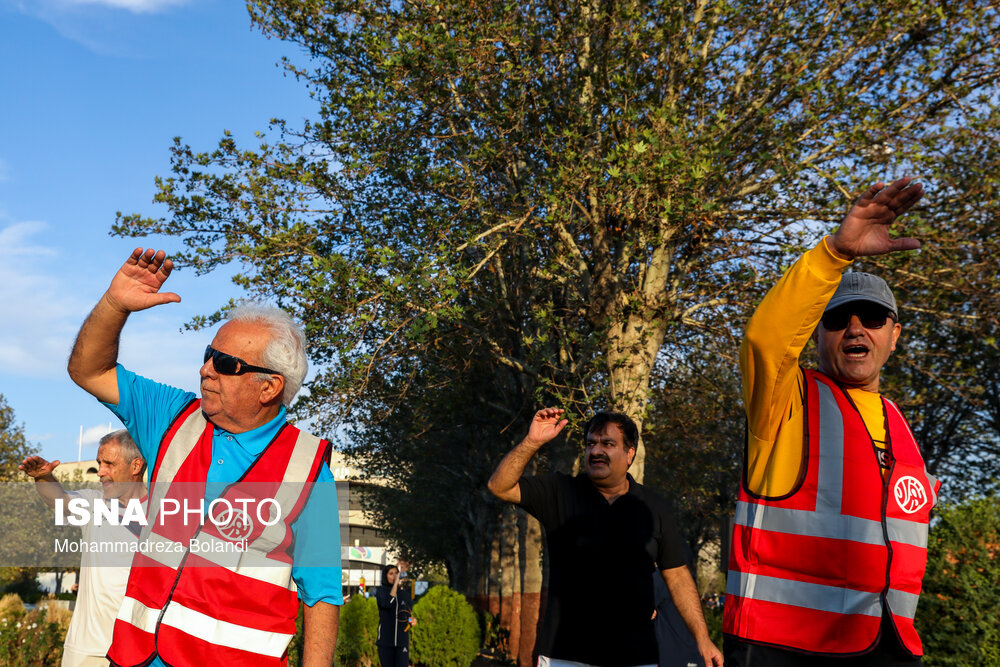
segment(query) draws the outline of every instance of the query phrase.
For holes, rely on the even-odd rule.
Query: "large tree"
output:
[[[349,414],[377,459],[396,449],[398,440],[377,437],[379,425],[398,410],[413,413],[421,432],[453,439],[470,430],[505,447],[512,436],[497,415],[522,412],[525,400],[565,406],[574,418],[608,405],[645,420],[654,369],[665,346],[673,354],[689,342],[732,356],[732,340],[759,294],[797,249],[837,222],[862,185],[899,172],[917,173],[931,185],[926,207],[908,218],[932,250],[918,255],[924,263],[884,265],[900,276],[962,266],[960,223],[984,231],[1000,206],[995,198],[934,197],[939,182],[957,190],[974,180],[954,178],[947,156],[973,156],[972,145],[997,136],[998,8],[991,1],[844,0],[484,2],[369,0],[262,0],[248,3],[253,22],[265,33],[301,47],[305,57],[285,62],[317,100],[317,115],[298,125],[277,119],[255,147],[240,146],[229,134],[207,152],[174,142],[171,175],[159,179],[156,200],[168,206],[166,218],[120,215],[115,228],[119,234],[167,233],[185,240],[179,263],[205,272],[230,261],[242,266],[235,281],[252,295],[275,300],[306,322],[318,374],[298,409],[328,427]],[[476,358],[478,375],[499,372],[522,386],[495,414],[454,422],[450,403],[414,400],[450,377],[465,383],[462,360]],[[948,349],[954,331],[981,332],[976,320],[947,318],[949,293],[930,276],[917,297],[942,324],[938,349]],[[942,378],[930,353],[911,356],[921,385],[937,392]],[[566,446],[549,451],[551,466],[571,471],[577,458],[579,434],[569,433]],[[658,385],[677,392],[700,380],[667,363]],[[407,459],[395,478],[406,491],[437,480],[412,477],[412,470],[438,471]],[[497,392],[481,383],[467,385],[467,397],[489,401]],[[632,473],[643,479],[644,449],[640,448]],[[441,503],[426,508],[426,516],[451,511]],[[682,444],[684,433],[671,433],[666,441]],[[400,434],[398,420],[383,433]]]
[[[606,403],[644,417],[652,368],[663,340],[737,305],[759,262],[754,262],[807,223],[836,220],[861,183],[889,169],[917,165],[929,148],[944,152],[973,124],[994,129],[997,11],[989,2],[634,2],[524,2],[516,3],[269,0],[249,3],[252,19],[266,33],[299,45],[311,56],[305,65],[286,64],[315,94],[319,115],[298,127],[275,121],[280,138],[247,150],[226,136],[214,151],[201,153],[176,143],[173,176],[161,180],[158,197],[172,212],[164,221],[125,215],[117,226],[122,233],[164,232],[184,237],[190,251],[181,259],[203,271],[235,259],[248,267],[238,280],[252,291],[276,297],[310,323],[314,355],[327,369],[314,384],[310,411],[331,418],[363,396],[373,371],[391,374],[398,359],[422,354],[434,332],[472,324],[486,301],[491,313],[525,322],[515,348],[488,334],[475,341],[479,352],[536,379],[540,391],[582,411]],[[459,303],[459,295],[491,288],[489,298]],[[515,276],[504,270],[511,257],[519,258]]]
[[[915,231],[927,244],[919,253],[868,259],[864,267],[885,276],[895,288],[903,327],[900,350],[890,363],[885,392],[902,404],[932,471],[945,479],[944,495],[956,500],[984,494],[1000,488],[1000,273],[1000,235],[996,234],[1000,200],[1000,134],[993,124],[999,116],[993,108],[984,120],[970,119],[970,124],[959,131],[948,131],[949,141],[940,145],[933,131],[919,160],[921,170],[934,174],[931,202]]]

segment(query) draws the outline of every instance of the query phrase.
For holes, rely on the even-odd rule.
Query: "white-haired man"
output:
[[[110,562],[89,549],[82,555],[76,605],[64,643],[61,667],[105,667],[109,664],[106,655],[110,645],[116,616],[124,596],[129,573],[128,562]],[[142,478],[147,464],[127,430],[122,429],[107,434],[100,439],[97,455],[98,474],[103,490],[82,489],[78,491],[66,491],[52,473],[61,461],[50,462],[39,456],[29,456],[18,467],[36,482],[35,489],[49,505],[75,498],[118,500],[121,514],[131,500],[142,502],[147,490]],[[120,522],[85,523],[81,526],[83,542],[109,546],[109,552],[126,551],[138,538],[139,523],[125,520]]]
[[[149,523],[142,536],[152,547],[136,555],[108,657],[114,665],[285,665],[288,645],[294,633],[300,599],[304,604],[304,665],[309,666],[332,664],[342,600],[339,543],[335,493],[328,465],[329,443],[287,424],[286,409],[305,377],[307,365],[302,331],[283,311],[258,305],[235,309],[206,350],[200,372],[201,397],[139,377],[117,363],[118,337],[130,313],[181,299],[177,294],[159,291],[173,268],[163,251],[135,249],[80,329],[67,367],[72,379],[117,414],[151,463]],[[203,501],[200,512],[175,511]]]

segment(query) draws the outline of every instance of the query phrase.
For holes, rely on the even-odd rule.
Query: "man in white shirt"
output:
[[[125,549],[103,553],[81,549],[82,555],[77,602],[65,640],[62,667],[108,667],[106,654],[110,646],[114,623],[125,592],[132,552]],[[86,499],[92,505],[96,499],[117,500],[123,514],[130,500],[145,501],[146,487],[142,480],[147,465],[126,429],[106,434],[100,441],[97,458],[103,491],[92,490],[66,491],[52,474],[60,461],[49,462],[38,456],[27,457],[18,467],[35,480],[37,491],[50,506],[76,498]],[[128,524],[88,521],[81,526],[83,543],[118,543],[126,546],[131,542],[137,542],[141,526],[136,523]]]

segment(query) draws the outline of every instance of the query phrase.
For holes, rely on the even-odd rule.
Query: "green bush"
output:
[[[917,626],[924,643],[924,664],[929,667],[969,665],[1000,665],[1000,566],[1000,497],[989,497],[941,508],[929,534],[927,570],[916,618]]]
[[[0,572],[0,594],[16,594],[23,602],[34,604],[44,596],[44,592],[36,580],[39,568],[11,567],[1,567]]]
[[[69,612],[65,610],[54,610],[51,619],[49,607],[42,605],[32,611],[26,611],[19,598],[7,595],[0,602],[0,665],[7,667],[31,667],[51,665],[57,665],[61,662],[63,645],[69,618]]]
[[[303,654],[304,650],[303,638],[304,620],[304,611],[305,605],[300,603],[296,623],[296,631],[291,640],[287,649],[287,653],[288,667],[301,667],[304,658]]]
[[[497,665],[513,666],[517,663],[509,658],[509,643],[510,631],[501,626],[499,617],[481,609],[477,614],[479,629],[479,635],[481,639],[481,652]]]
[[[444,586],[437,586],[432,588],[415,603],[412,613],[418,622],[411,631],[411,659],[415,664],[430,667],[468,667],[476,657],[480,643],[478,621],[472,607],[462,595]]]
[[[366,598],[360,595],[354,595],[348,603],[341,608],[339,629],[335,664],[339,667],[368,667],[379,664],[375,643],[378,631],[378,607],[374,597]]]

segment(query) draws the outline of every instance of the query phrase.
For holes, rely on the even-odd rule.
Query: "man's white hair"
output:
[[[228,315],[228,321],[237,321],[262,325],[270,330],[271,336],[263,351],[260,365],[281,373],[285,381],[282,399],[284,405],[289,406],[301,387],[308,369],[308,364],[305,349],[306,342],[303,329],[284,311],[271,305],[254,302],[248,302],[235,307]],[[266,378],[267,374],[257,374],[262,378]]]

